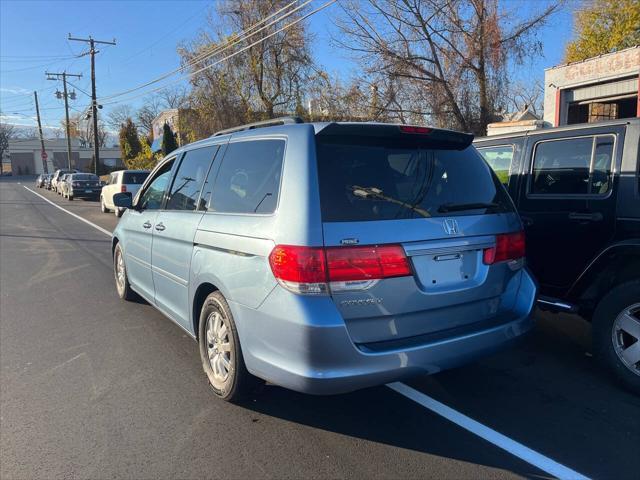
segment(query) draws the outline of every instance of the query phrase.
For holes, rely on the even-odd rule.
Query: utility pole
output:
[[[48,174],[47,158],[46,155],[42,129],[41,122],[38,99],[37,92],[38,91],[34,91],[35,104],[36,110],[39,135],[41,146],[41,157],[43,165],[43,173]]]
[[[99,153],[99,143],[98,120],[97,109],[102,107],[97,105],[95,75],[95,53],[98,53],[95,49],[95,44],[101,44],[116,45],[115,38],[111,41],[101,41],[93,39],[90,35],[88,39],[74,38],[69,34],[67,39],[74,41],[79,41],[91,44],[90,45],[91,72],[92,92],[92,115],[94,135],[94,173],[98,175]]]
[[[48,76],[47,80],[59,80],[62,76],[63,84],[63,88],[64,92],[62,94],[58,91],[56,91],[56,98],[64,97],[65,107],[66,129],[68,159],[68,169],[71,170],[71,144],[70,133],[69,114],[68,99],[69,95],[67,91],[67,77],[81,78],[82,74],[70,74],[65,72],[59,73],[54,73],[44,72]],[[72,92],[72,98],[75,99],[75,92]]]

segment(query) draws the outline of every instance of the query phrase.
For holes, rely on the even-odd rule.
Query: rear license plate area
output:
[[[469,250],[451,253],[443,253],[419,255],[411,257],[417,278],[423,290],[428,291],[439,291],[464,288],[477,284],[478,264],[479,255],[478,250]]]

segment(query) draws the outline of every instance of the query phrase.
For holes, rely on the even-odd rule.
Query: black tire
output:
[[[118,218],[122,217],[124,210],[120,209],[119,207],[115,207],[114,212],[115,216]]]
[[[69,195],[70,194],[67,194],[67,198],[69,201],[73,201],[74,199],[74,197]]]
[[[635,280],[619,285],[608,292],[599,302],[594,312],[593,319],[593,338],[594,354],[599,361],[610,370],[619,381],[632,392],[640,395],[640,362],[636,363],[634,369],[623,362],[616,350],[616,344],[620,341],[629,345],[635,345],[631,336],[614,328],[617,317],[631,307],[635,317],[640,319],[640,280]],[[640,338],[636,342],[640,342]]]
[[[245,365],[236,326],[230,309],[224,297],[220,292],[216,291],[209,295],[205,300],[200,314],[198,342],[203,368],[209,383],[216,396],[228,402],[238,402],[254,389],[261,381],[249,373]],[[219,343],[209,343],[207,333],[209,323],[214,322],[216,313],[220,316],[227,328],[227,333],[224,339],[220,339],[219,345],[229,344],[229,363],[228,376],[224,381],[216,377],[212,363],[209,358],[209,350]]]
[[[136,299],[136,293],[132,290],[128,280],[128,276],[126,270],[126,265],[124,262],[124,253],[119,243],[117,243],[115,248],[113,257],[114,269],[114,276],[116,284],[116,291],[121,299],[129,301]],[[118,269],[118,263],[120,258],[122,258],[123,278],[122,282],[119,280]]]

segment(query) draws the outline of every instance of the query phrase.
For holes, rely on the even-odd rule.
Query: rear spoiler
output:
[[[366,137],[373,142],[377,140],[383,143],[388,143],[388,141],[399,140],[406,142],[413,146],[442,149],[463,150],[471,145],[475,135],[450,130],[395,124],[354,122],[352,123],[328,123],[316,133],[316,137],[322,137],[328,140],[332,137],[351,137]]]

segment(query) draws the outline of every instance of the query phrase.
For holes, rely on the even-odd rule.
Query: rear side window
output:
[[[317,141],[317,155],[323,222],[367,221],[403,219],[505,212],[514,210],[505,190],[473,147],[462,150],[431,149],[410,144],[403,140],[397,140],[331,136],[327,137],[318,136]]]
[[[285,146],[285,140],[270,139],[229,143],[227,148],[218,173],[214,182],[209,211],[232,213],[258,213],[265,214],[274,212],[277,205]]]
[[[502,184],[507,185],[509,180],[509,175],[514,153],[513,145],[504,145],[500,146],[495,146],[478,148],[478,150],[483,157],[494,171]]]
[[[168,210],[184,210],[191,211],[196,209],[200,191],[207,175],[217,147],[208,147],[191,150],[185,153],[176,173],[165,209]]]
[[[613,135],[604,135],[555,140],[539,142],[535,147],[534,153],[530,193],[542,195],[573,195],[604,194],[609,191],[610,185],[614,140]]]
[[[123,172],[123,178],[122,183],[129,185],[141,185],[146,179],[150,172]]]

